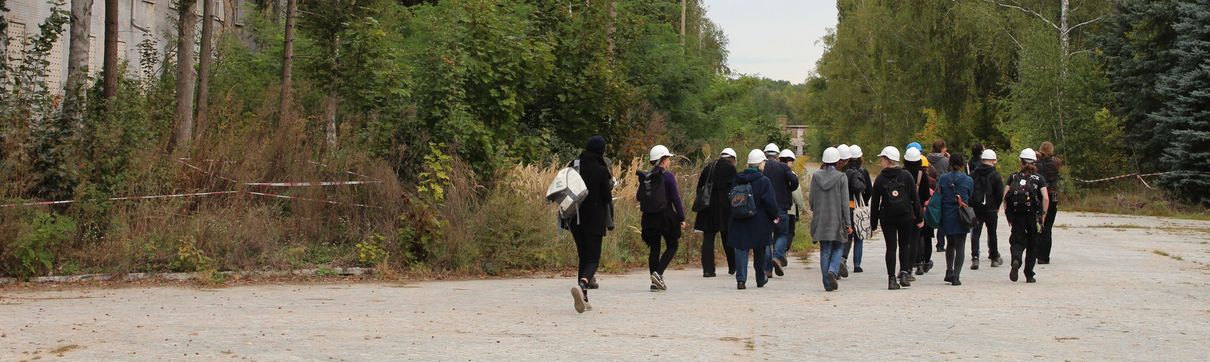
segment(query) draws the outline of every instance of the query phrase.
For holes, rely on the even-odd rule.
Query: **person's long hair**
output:
[[[1022,159],[1022,167],[1020,172],[1026,175],[1032,175],[1037,173],[1037,168],[1035,164],[1031,162],[1028,162]]]
[[[1049,141],[1045,141],[1039,146],[1038,153],[1040,158],[1044,158],[1054,156],[1054,151],[1055,152],[1053,143]]]

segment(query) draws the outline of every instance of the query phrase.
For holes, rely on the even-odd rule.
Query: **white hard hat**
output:
[[[832,164],[838,162],[840,159],[840,154],[838,149],[834,147],[830,147],[824,150],[821,161],[825,164]]]
[[[765,161],[766,157],[765,153],[758,149],[752,149],[748,155],[747,159],[747,163],[750,165],[758,164]]]
[[[784,149],[786,150],[782,150],[779,156],[781,158],[785,158],[796,159],[796,156],[794,152],[789,149]]]
[[[721,152],[720,156],[726,156],[732,158],[736,158],[737,156],[735,152],[732,148],[726,148]]]
[[[859,146],[855,145],[850,145],[849,148],[851,155],[850,159],[851,158],[859,158],[863,157],[862,149]]]
[[[982,160],[997,160],[997,156],[995,152],[991,149],[987,149],[982,152],[981,157]]]
[[[767,154],[777,154],[780,150],[780,149],[777,144],[771,143],[764,148],[764,152]]]
[[[851,152],[849,146],[843,144],[839,146],[838,145],[837,149],[839,153],[839,156],[841,160],[847,160],[851,158]]]
[[[667,147],[662,145],[657,145],[651,149],[650,154],[650,161],[656,161],[660,160],[665,157],[671,157],[675,155],[671,153]]]
[[[917,162],[921,161],[922,157],[920,150],[913,148],[908,148],[904,155],[904,161],[913,162]]]
[[[1032,161],[1036,161],[1037,159],[1036,153],[1033,149],[1029,148],[1025,148],[1027,149],[1022,150],[1019,157],[1024,160]]]
[[[880,152],[879,157],[885,157],[895,162],[900,162],[900,152],[896,147],[892,146],[887,146]],[[917,157],[919,157],[919,153],[917,150]],[[912,149],[909,149],[909,155]]]

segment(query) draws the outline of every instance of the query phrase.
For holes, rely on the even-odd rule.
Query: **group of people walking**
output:
[[[967,236],[971,237],[971,270],[979,269],[981,230],[987,228],[988,256],[992,268],[1003,265],[995,234],[1001,211],[1012,228],[1010,280],[1016,282],[1023,267],[1027,283],[1036,282],[1035,265],[1050,263],[1050,232],[1057,209],[1057,184],[1061,160],[1054,156],[1054,145],[1046,141],[1037,151],[1027,148],[1019,153],[1020,170],[1004,180],[997,171],[997,152],[976,144],[969,162],[960,154],[950,154],[944,140],[936,140],[927,156],[918,142],[909,144],[902,155],[897,147],[887,145],[877,156],[881,169],[875,179],[863,165],[864,155],[860,146],[841,145],[823,150],[820,169],[811,175],[805,202],[799,176],[794,173],[795,153],[772,144],[749,151],[742,165],[735,150],[727,148],[701,170],[691,210],[697,213],[693,228],[702,233],[701,262],[704,278],[716,277],[716,236],[720,237],[729,274],[735,275],[738,290],[747,289],[750,253],[757,288],[764,287],[774,275],[784,276],[788,262],[788,254],[799,218],[810,213],[809,234],[819,246],[821,278],[825,291],[839,290],[839,281],[850,276],[848,260],[852,256],[852,273],[861,273],[865,235],[881,227],[887,248],[885,258],[889,290],[911,287],[911,281],[933,270],[932,251],[945,252],[945,282],[960,286]],[[664,275],[678,249],[687,215],[672,165],[675,154],[660,144],[649,151],[650,170],[636,172],[639,184],[636,198],[642,211],[641,236],[649,248],[650,291],[667,291]],[[612,189],[616,183],[605,164],[605,139],[595,135],[575,162],[589,194],[579,206],[577,219],[568,226],[576,242],[580,265],[576,285],[571,291],[577,312],[591,310],[587,290],[599,288],[594,277],[600,260],[602,238],[612,226]]]

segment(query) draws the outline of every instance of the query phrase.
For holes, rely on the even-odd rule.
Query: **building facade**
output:
[[[170,39],[175,39],[177,30],[177,0],[119,0],[118,47],[119,61],[127,63],[127,77],[142,78],[138,45],[146,39],[152,40],[159,55],[163,58],[164,50]],[[24,40],[37,34],[39,25],[50,15],[55,3],[47,0],[8,0],[6,4],[10,11],[2,15],[9,21],[8,33],[9,43],[7,56],[14,63],[23,58],[25,49]],[[90,27],[87,69],[91,77],[98,77],[103,63],[105,0],[93,0]],[[49,66],[47,87],[61,94],[66,79],[70,29],[68,25],[48,56]],[[213,19],[216,29],[242,28],[245,0],[216,0]],[[70,0],[64,0],[63,10],[70,11]],[[195,12],[200,15],[202,10],[199,2]]]

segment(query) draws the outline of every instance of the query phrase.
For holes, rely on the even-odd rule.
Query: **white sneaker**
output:
[[[584,297],[583,291],[578,285],[571,288],[571,292],[573,299],[574,306],[575,310],[579,313],[583,313],[591,308],[588,304]]]

